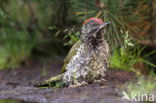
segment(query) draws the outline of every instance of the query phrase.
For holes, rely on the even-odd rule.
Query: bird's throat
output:
[[[97,48],[101,43],[102,45],[102,43],[104,40],[104,38],[100,30],[99,32],[97,32],[96,36],[93,36],[86,38],[85,44],[94,49],[95,48]]]

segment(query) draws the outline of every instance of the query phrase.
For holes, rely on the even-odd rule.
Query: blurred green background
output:
[[[156,0],[91,0],[0,0],[0,69],[11,68],[15,68],[22,64],[31,61],[29,60],[48,58],[53,58],[58,59],[58,57],[62,57],[60,60],[63,61],[63,58],[68,52],[70,48],[75,42],[79,40],[81,28],[83,21],[89,18],[98,16],[107,22],[111,22],[111,25],[107,28],[107,32],[105,36],[109,43],[112,51],[111,63],[111,67],[114,68],[124,69],[134,71],[134,68],[143,68],[147,67],[154,68],[151,70],[155,70],[155,62],[156,58],[155,54],[156,42]]]

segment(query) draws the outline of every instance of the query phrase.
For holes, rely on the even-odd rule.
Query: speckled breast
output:
[[[84,43],[82,43],[78,49],[78,50],[76,54],[71,60],[68,64],[66,68],[67,71],[65,73],[63,79],[64,82],[70,86],[77,86],[84,85],[88,83],[93,82],[97,80],[101,80],[105,75],[105,72],[108,66],[109,62],[109,48],[107,43],[105,42],[104,42],[96,48],[92,49],[94,48],[89,47]]]

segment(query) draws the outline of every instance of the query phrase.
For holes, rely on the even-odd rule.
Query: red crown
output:
[[[91,17],[93,18],[88,18],[90,19],[85,20],[83,24],[85,24],[90,21],[93,21],[100,24],[103,24],[105,22],[103,20],[95,17]]]

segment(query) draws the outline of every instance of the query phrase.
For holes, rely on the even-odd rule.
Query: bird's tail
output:
[[[33,85],[36,87],[58,87],[56,88],[64,87],[64,84],[62,79],[64,74],[62,74],[52,77],[49,79],[39,84]]]

